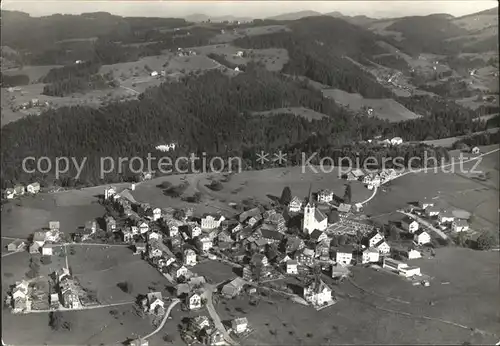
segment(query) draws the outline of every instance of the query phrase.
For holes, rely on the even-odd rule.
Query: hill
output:
[[[313,11],[298,11],[300,12],[295,12],[282,14],[275,16],[264,18],[268,20],[285,21],[296,20],[308,17],[311,17],[322,16],[323,14],[319,12]]]

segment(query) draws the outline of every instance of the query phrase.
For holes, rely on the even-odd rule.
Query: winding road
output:
[[[216,289],[216,285],[210,285],[206,284],[205,287],[205,291],[207,302],[206,307],[213,321],[216,328],[223,334],[225,341],[232,345],[238,345],[238,343],[232,339],[222,323],[222,322],[213,304],[213,297],[212,297],[214,289]]]
[[[180,300],[176,298],[172,300],[172,301],[168,308],[162,321],[158,327],[158,328],[149,334],[141,338],[145,340],[155,335],[156,334],[163,328],[167,321],[172,309],[179,303],[180,303]]]

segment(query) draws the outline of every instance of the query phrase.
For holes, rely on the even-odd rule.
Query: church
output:
[[[328,220],[326,215],[318,209],[315,203],[312,198],[311,191],[310,189],[309,194],[309,199],[307,204],[304,209],[303,230],[304,234],[311,234],[315,230],[324,231],[327,227]]]

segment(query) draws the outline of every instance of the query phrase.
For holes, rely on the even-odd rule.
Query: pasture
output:
[[[348,93],[339,89],[329,89],[321,91],[325,97],[331,98],[341,105],[355,111],[361,111],[363,107],[372,107],[374,116],[381,119],[385,119],[390,121],[395,122],[419,118],[420,116],[409,110],[394,100],[392,99],[367,99],[360,95]]]
[[[239,28],[231,32],[229,30],[223,33],[217,35],[211,39],[211,43],[224,43],[233,41],[239,37],[248,36],[254,36],[263,35],[281,32],[290,30],[287,26],[283,25],[270,25],[266,26],[262,26],[243,28]]]
[[[267,111],[258,112],[254,112],[253,115],[262,116],[272,116],[278,114],[292,114],[299,117],[302,117],[310,121],[313,120],[320,120],[324,117],[327,117],[327,115],[323,114],[307,108],[301,107],[292,107],[286,108],[275,109]]]
[[[238,276],[233,267],[227,264],[217,261],[208,260],[201,263],[199,263],[194,267],[189,270],[201,276],[204,276],[208,282],[216,284],[232,279]]]
[[[30,78],[30,83],[34,83],[38,82],[41,78],[45,77],[51,69],[62,67],[62,65],[53,65],[35,66],[31,66],[27,65],[29,66],[25,66],[18,68],[14,68],[1,71],[3,74],[11,76],[16,75],[26,75]]]

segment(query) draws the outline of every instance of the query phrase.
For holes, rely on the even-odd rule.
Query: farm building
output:
[[[9,199],[13,199],[15,196],[15,190],[12,188],[7,188],[4,192],[4,198]]]
[[[15,240],[7,246],[8,251],[14,252],[15,251],[19,251],[23,249],[25,247],[26,243],[22,240],[18,239],[19,240]]]
[[[40,190],[40,184],[37,182],[35,182],[28,185],[27,185],[26,189],[28,193],[35,194],[39,192]]]
[[[244,318],[239,318],[232,320],[232,321],[231,325],[234,332],[238,333],[242,333],[246,331],[248,327],[248,321],[246,317],[242,317]]]
[[[434,206],[434,202],[426,198],[418,202],[420,208],[423,209],[427,209],[429,207]]]

